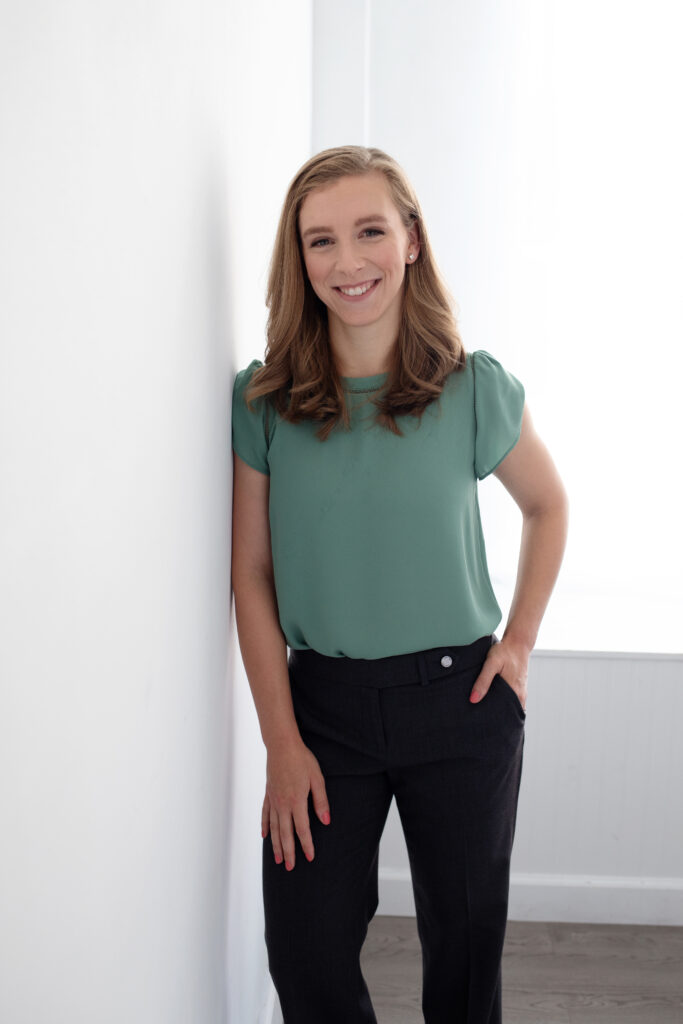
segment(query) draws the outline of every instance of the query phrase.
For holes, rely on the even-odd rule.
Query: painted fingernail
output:
[[[307,852],[305,855],[307,859],[309,862],[313,860],[313,855],[309,856]]]
[[[288,861],[286,861],[286,869],[287,871],[291,871],[293,868],[293,864],[292,864]]]
[[[277,865],[281,864],[283,859],[281,854],[275,854],[275,861]]]
[[[324,811],[322,817],[322,822],[327,826],[330,822],[330,814],[328,811]]]
[[[480,700],[480,695],[476,692],[473,691],[470,696],[470,701],[476,703]]]

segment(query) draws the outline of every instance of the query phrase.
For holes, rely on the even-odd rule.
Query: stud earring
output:
[[[412,261],[415,258],[413,253],[410,253],[409,255],[409,259]]]

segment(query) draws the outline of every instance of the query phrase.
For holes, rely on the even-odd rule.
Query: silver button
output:
[[[452,664],[452,658],[448,655],[446,655],[441,658],[441,665],[446,668],[450,667]]]

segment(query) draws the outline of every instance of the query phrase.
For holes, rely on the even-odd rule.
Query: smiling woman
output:
[[[458,332],[453,303],[434,260],[418,198],[400,166],[381,150],[358,147],[342,147],[322,152],[309,160],[291,182],[279,221],[268,280],[268,358],[249,381],[248,404],[264,396],[286,422],[319,421],[317,437],[324,442],[339,425],[349,430],[349,411],[343,379],[372,376],[377,369],[388,374],[387,389],[376,401],[377,422],[401,437],[397,416],[420,416],[441,393],[449,374],[465,369],[465,351]]]
[[[522,383],[487,351],[464,352],[445,290],[431,255],[420,207],[401,169],[381,150],[344,146],[314,156],[293,180],[285,200],[271,264],[267,361],[255,360],[236,376],[233,397],[233,585],[239,638],[268,756],[266,789],[262,810],[264,907],[269,965],[287,1024],[344,1024],[376,1021],[360,965],[360,950],[378,902],[378,846],[392,799],[396,798],[410,857],[424,966],[423,1007],[426,1024],[452,1019],[501,1024],[501,959],[506,922],[510,862],[522,765],[528,658],[560,564],[566,516],[561,482],[531,423]],[[476,484],[495,471],[524,514],[524,548],[515,602],[501,640],[494,634],[502,615],[489,579]]]

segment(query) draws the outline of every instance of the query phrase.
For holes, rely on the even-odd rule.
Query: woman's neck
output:
[[[361,377],[377,375],[389,371],[398,337],[398,325],[386,325],[378,322],[364,326],[349,326],[329,316],[328,321],[330,346],[339,375],[349,377]]]

